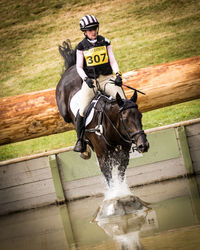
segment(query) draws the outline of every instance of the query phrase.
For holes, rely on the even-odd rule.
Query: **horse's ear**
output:
[[[121,97],[117,91],[116,98],[117,102],[120,108],[121,107],[122,107],[124,103]]]
[[[131,102],[132,100],[135,104],[137,101],[137,91],[135,89],[135,91],[132,97],[131,98]]]

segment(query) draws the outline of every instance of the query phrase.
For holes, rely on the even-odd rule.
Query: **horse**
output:
[[[136,89],[133,95],[130,99],[122,99],[119,94],[116,95],[116,99],[110,99],[106,94],[101,91],[97,91],[95,98],[96,102],[95,104],[93,117],[90,123],[85,127],[84,140],[87,145],[89,145],[96,154],[101,171],[103,174],[109,187],[111,185],[112,177],[112,170],[116,165],[121,182],[124,181],[125,172],[129,161],[129,155],[132,145],[135,145],[134,149],[142,153],[147,152],[149,147],[145,132],[142,128],[142,115],[136,103],[137,99],[137,93]],[[65,62],[65,70],[56,88],[56,100],[59,111],[65,122],[75,124],[75,116],[70,108],[70,102],[73,96],[81,89],[82,81],[76,70],[76,57],[75,59],[76,49],[72,49],[69,39],[59,46],[59,51]]]

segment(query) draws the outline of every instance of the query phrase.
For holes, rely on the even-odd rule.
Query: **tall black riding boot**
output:
[[[84,126],[84,117],[80,116],[79,111],[78,110],[75,120],[75,126],[77,134],[77,141],[75,145],[73,150],[76,152],[85,152],[86,148],[85,144],[83,140]]]

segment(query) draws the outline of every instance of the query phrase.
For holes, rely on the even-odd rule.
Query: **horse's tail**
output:
[[[64,58],[65,64],[65,68],[66,70],[72,66],[76,63],[76,50],[72,49],[71,43],[69,39],[65,40],[62,45],[63,46],[59,45],[59,51],[63,58]]]

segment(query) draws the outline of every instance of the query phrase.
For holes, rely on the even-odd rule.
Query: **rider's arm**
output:
[[[84,58],[83,55],[83,51],[77,49],[76,56],[76,68],[78,73],[80,77],[84,80],[87,76],[84,70],[83,69],[83,62]]]
[[[110,64],[112,69],[115,74],[118,72],[119,72],[119,68],[117,62],[113,53],[111,45],[109,45],[108,47],[107,45],[107,50],[109,58]]]

